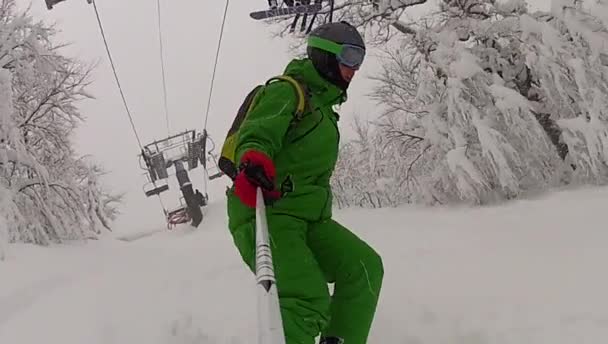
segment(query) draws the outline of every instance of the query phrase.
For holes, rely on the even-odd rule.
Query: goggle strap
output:
[[[324,50],[332,53],[336,55],[340,55],[342,53],[343,47],[342,45],[322,38],[315,36],[309,36],[308,41],[309,46]]]

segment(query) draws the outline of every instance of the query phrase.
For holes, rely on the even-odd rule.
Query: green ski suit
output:
[[[293,87],[283,80],[267,85],[240,128],[236,146],[236,162],[249,149],[261,151],[272,159],[276,168],[276,184],[284,196],[267,208],[267,217],[282,317],[287,344],[312,344],[317,335],[342,337],[346,344],[366,344],[376,307],[383,278],[383,268],[380,256],[370,247],[347,229],[331,219],[332,197],[329,181],[338,157],[339,132],[337,125],[338,116],[331,107],[343,102],[346,96],[341,90],[321,77],[308,59],[290,61],[284,74],[294,77],[307,87],[310,95],[308,112],[294,125],[297,98]],[[251,270],[255,272],[255,211],[240,202],[232,187],[227,193],[228,203],[229,228],[240,254]],[[329,294],[328,283],[335,283],[333,297]]]

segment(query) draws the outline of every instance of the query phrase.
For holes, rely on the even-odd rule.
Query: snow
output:
[[[450,169],[456,176],[456,183],[459,191],[464,197],[474,195],[476,191],[472,184],[476,183],[484,185],[484,179],[474,164],[466,155],[466,146],[460,146],[454,148],[447,152],[446,157],[447,162]]]
[[[499,131],[494,129],[480,118],[479,114],[474,114],[473,123],[477,131],[483,154],[493,166],[495,171],[498,171],[498,180],[502,188],[515,191],[519,188],[517,177],[511,168],[509,162],[515,160],[517,165],[522,165],[518,158],[518,152],[510,145],[508,141]]]
[[[605,203],[608,198],[608,187],[562,192],[494,207],[470,208],[423,208],[405,207],[375,210],[350,209],[337,212],[337,218],[367,240],[383,255],[386,273],[384,285],[370,343],[512,344],[598,344],[608,338],[608,277],[605,273],[608,236],[604,223]],[[0,343],[38,344],[42,342],[67,344],[160,343],[184,344],[203,343],[251,343],[256,333],[254,278],[241,262],[226,228],[225,203],[210,203],[202,228],[195,230],[185,227],[164,231],[129,242],[108,238],[83,244],[68,244],[43,248],[26,245],[13,245],[8,259],[0,263]]]
[[[476,56],[465,51],[459,51],[460,58],[455,61],[449,65],[450,76],[462,79],[472,78],[474,75],[483,71],[479,66]]]

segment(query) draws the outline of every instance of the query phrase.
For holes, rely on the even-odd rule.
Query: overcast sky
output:
[[[98,28],[93,7],[84,0],[70,0],[57,4],[51,12],[47,10],[44,0],[32,0],[32,13],[36,18],[55,23],[61,32],[57,37],[60,41],[73,43],[65,52],[86,62],[100,61],[94,73],[94,81],[89,90],[97,99],[80,103],[80,107],[87,120],[78,131],[74,141],[79,153],[91,155],[111,172],[103,181],[112,189],[126,194],[121,216],[115,225],[116,230],[124,233],[164,227],[163,215],[157,198],[146,198],[141,190],[145,179],[137,158],[139,150],[114,80]],[[167,83],[171,133],[189,129],[202,130],[217,42],[225,1],[209,1],[161,0],[164,54]],[[97,4],[123,89],[137,129],[143,144],[168,136],[163,103],[156,6],[156,0],[98,0]],[[290,56],[287,40],[271,39],[269,28],[262,23],[251,20],[248,13],[266,6],[267,0],[231,0],[229,8],[207,130],[219,145],[222,141],[236,111],[249,89],[270,77],[281,73]],[[374,103],[364,97],[374,84],[365,78],[378,67],[378,61],[370,56],[351,87],[349,101],[341,109],[341,129],[346,139],[351,133],[352,115],[356,113],[365,118],[375,118],[377,109]],[[227,179],[212,184],[211,201],[220,201]],[[175,207],[178,201],[174,192],[162,199],[168,207]],[[203,188],[201,172],[190,175],[196,188]],[[30,0],[17,0],[20,5],[27,6]]]

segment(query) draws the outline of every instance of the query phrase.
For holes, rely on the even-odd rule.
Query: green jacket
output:
[[[272,204],[270,211],[294,216],[307,221],[318,221],[331,218],[332,196],[329,182],[337,160],[339,143],[338,116],[333,110],[333,106],[342,103],[346,100],[346,93],[321,77],[308,59],[294,59],[288,65],[284,73],[297,79],[306,87],[309,93],[308,108],[302,119],[294,123],[294,115],[298,99],[292,86],[284,81],[274,82],[265,87],[251,110],[241,125],[236,145],[236,159],[237,163],[246,151],[252,149],[263,152],[273,159],[277,171],[276,185],[284,194],[281,199]],[[228,203],[231,227],[251,218],[255,213],[240,202],[231,189],[228,193]]]

